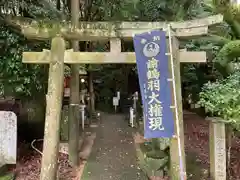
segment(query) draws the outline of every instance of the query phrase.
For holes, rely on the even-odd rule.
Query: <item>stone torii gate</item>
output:
[[[58,130],[60,119],[61,103],[63,83],[63,69],[64,63],[69,64],[90,64],[123,63],[136,63],[135,52],[121,52],[121,39],[132,40],[133,35],[157,29],[165,29],[170,25],[172,29],[171,33],[173,58],[174,63],[176,92],[178,109],[178,117],[179,121],[175,121],[175,127],[180,127],[180,137],[172,138],[170,147],[171,161],[171,175],[173,180],[179,180],[180,166],[179,162],[180,162],[179,154],[177,152],[179,140],[181,141],[181,150],[183,158],[184,172],[186,172],[184,145],[184,136],[182,110],[181,82],[180,75],[180,62],[187,63],[202,63],[206,62],[206,52],[191,52],[184,50],[179,50],[179,40],[200,36],[207,35],[209,26],[222,22],[223,18],[221,15],[214,15],[206,18],[182,22],[168,22],[170,23],[161,22],[80,22],[79,27],[74,27],[69,23],[44,23],[47,24],[40,27],[37,22],[33,20],[27,21],[17,18],[10,18],[6,20],[11,24],[20,26],[22,32],[27,38],[44,40],[53,38],[51,50],[43,50],[43,52],[23,52],[23,63],[50,64],[49,71],[49,82],[47,100],[46,122],[45,129],[45,137],[46,145],[48,150],[44,149],[43,162],[46,165],[56,164],[57,158],[51,159],[51,156],[56,156],[58,149]],[[73,52],[73,50],[66,50],[63,38],[67,40],[90,41],[103,41],[110,40],[110,52]],[[46,151],[51,154],[45,155]],[[52,142],[48,141],[52,138]],[[50,129],[54,127],[56,129]]]

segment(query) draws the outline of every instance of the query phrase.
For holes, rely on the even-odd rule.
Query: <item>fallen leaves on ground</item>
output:
[[[27,145],[29,144],[21,143],[19,145],[18,157],[18,161],[15,170],[17,174],[17,176],[16,180],[37,180],[40,178],[41,160],[41,154],[32,149]],[[69,162],[68,161],[68,155],[61,153],[59,153],[59,161],[58,159],[59,167],[58,174],[60,179],[68,180],[72,180],[76,178],[77,174],[77,168],[76,170],[70,166]],[[42,146],[42,144],[37,145],[39,146],[38,148]]]
[[[184,126],[185,140],[185,144],[186,154],[191,153],[193,153],[197,155],[196,160],[197,161],[201,164],[203,168],[207,169],[209,171],[210,164],[209,163],[209,122],[205,120],[201,117],[195,114],[193,114],[187,113],[184,117]],[[232,139],[231,160],[231,165],[230,169],[231,173],[231,179],[236,180],[240,180],[240,172],[239,174],[240,168],[240,137],[235,137]]]

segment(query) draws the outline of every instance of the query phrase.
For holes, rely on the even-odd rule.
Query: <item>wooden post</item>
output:
[[[69,160],[71,165],[76,167],[79,163],[78,150],[79,152],[79,144],[80,132],[79,134],[80,128],[79,126],[80,122],[80,112],[79,107],[80,101],[79,80],[79,64],[72,64],[71,67],[71,72],[70,91],[70,95],[69,116]],[[71,8],[72,22],[73,26],[78,27],[79,17],[79,0],[71,0]],[[74,51],[79,51],[79,42],[75,40],[70,43],[72,43],[72,47]]]
[[[172,83],[175,83],[176,103],[174,103],[174,94],[172,95],[173,103],[177,105],[178,106],[174,108],[174,114],[175,116],[176,112],[178,117],[175,117],[175,136],[177,137],[172,138],[170,144],[170,161],[171,179],[174,180],[182,180],[180,174],[180,168],[182,168],[185,178],[186,180],[186,168],[184,142],[184,133],[183,122],[182,103],[181,84],[180,71],[179,50],[179,43],[177,38],[173,36],[170,36],[171,40],[171,44],[169,44],[169,50],[171,45],[172,54],[174,71],[175,80],[176,81]],[[179,149],[179,145],[180,145],[181,153],[181,160],[179,151],[176,151]],[[172,70],[168,71],[172,73]],[[177,127],[179,131],[178,133],[177,131]],[[170,59],[171,55],[169,54]],[[170,65],[170,60],[169,63]]]
[[[48,88],[48,92],[46,96],[46,102],[47,106],[46,106],[45,129],[44,138],[43,153],[41,171],[40,180],[56,180],[58,165],[59,140],[60,132],[60,121],[61,117],[62,97],[63,92],[64,72],[64,60],[65,44],[64,40],[60,37],[55,37],[52,41],[50,56],[51,61],[50,62],[49,73]]]
[[[89,125],[91,122],[92,116],[95,111],[95,97],[93,83],[93,74],[90,70],[88,73],[88,77],[89,93],[90,98],[89,100],[90,106],[89,110],[90,116]]]
[[[81,121],[82,129],[84,132],[85,124],[85,109],[86,105],[85,104],[81,104],[83,105],[80,105],[80,111],[81,117],[80,115],[81,119],[80,117]]]
[[[206,119],[210,121],[209,127],[209,131],[210,159],[210,176],[212,180],[226,180],[226,150],[225,123],[221,120],[214,118],[208,118]]]
[[[133,108],[136,114],[137,110],[137,102],[138,98],[137,100],[138,96],[137,98],[137,92],[135,92],[133,96]]]
[[[136,91],[133,96],[133,104],[134,116],[133,119],[135,128],[138,124],[138,118],[137,120],[138,116],[137,107],[138,96],[138,92]]]

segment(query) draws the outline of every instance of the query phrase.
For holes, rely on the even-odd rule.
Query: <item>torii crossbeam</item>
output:
[[[127,64],[131,64],[136,63],[136,59],[135,54],[134,52],[118,52],[120,53],[114,52],[74,52],[70,49],[65,51],[64,62],[64,63],[69,64],[114,64],[116,63],[121,64],[125,63]],[[32,63],[43,64],[47,64],[49,63],[51,59],[50,52],[49,50],[43,50],[43,52],[23,52],[23,63]],[[179,58],[180,62],[190,63],[193,62],[206,62],[206,52],[189,52],[184,50],[179,52]]]
[[[194,36],[200,36],[208,34],[208,27],[215,24],[221,23],[223,20],[223,15],[214,15],[205,18],[187,21],[179,22],[83,22],[79,22],[79,27],[74,27],[71,22],[41,21],[37,21],[30,19],[19,17],[12,17],[10,16],[6,18],[7,23],[11,25],[19,27],[24,35],[28,38],[33,39],[50,39],[56,36],[56,34],[61,34],[64,39],[71,40],[85,41],[96,40],[104,40],[113,38],[132,39],[133,35],[149,31],[156,29],[160,29],[165,28],[170,24],[172,29],[175,31],[175,36],[180,39],[192,38]]]

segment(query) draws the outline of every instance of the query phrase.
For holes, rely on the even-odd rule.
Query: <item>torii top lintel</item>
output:
[[[61,34],[65,39],[72,40],[84,41],[95,40],[104,40],[112,38],[120,38],[127,39],[132,38],[134,34],[142,33],[148,31],[155,29],[163,29],[167,28],[169,24],[174,31],[174,35],[179,38],[184,39],[189,37],[205,35],[208,33],[208,26],[220,23],[224,20],[222,15],[214,15],[208,17],[194,20],[179,22],[79,22],[79,27],[73,27],[70,22],[35,21],[36,20],[17,17],[9,17],[5,19],[10,24],[20,27],[22,32],[27,38],[32,39],[40,39],[38,40],[50,39],[54,37],[58,34]]]

